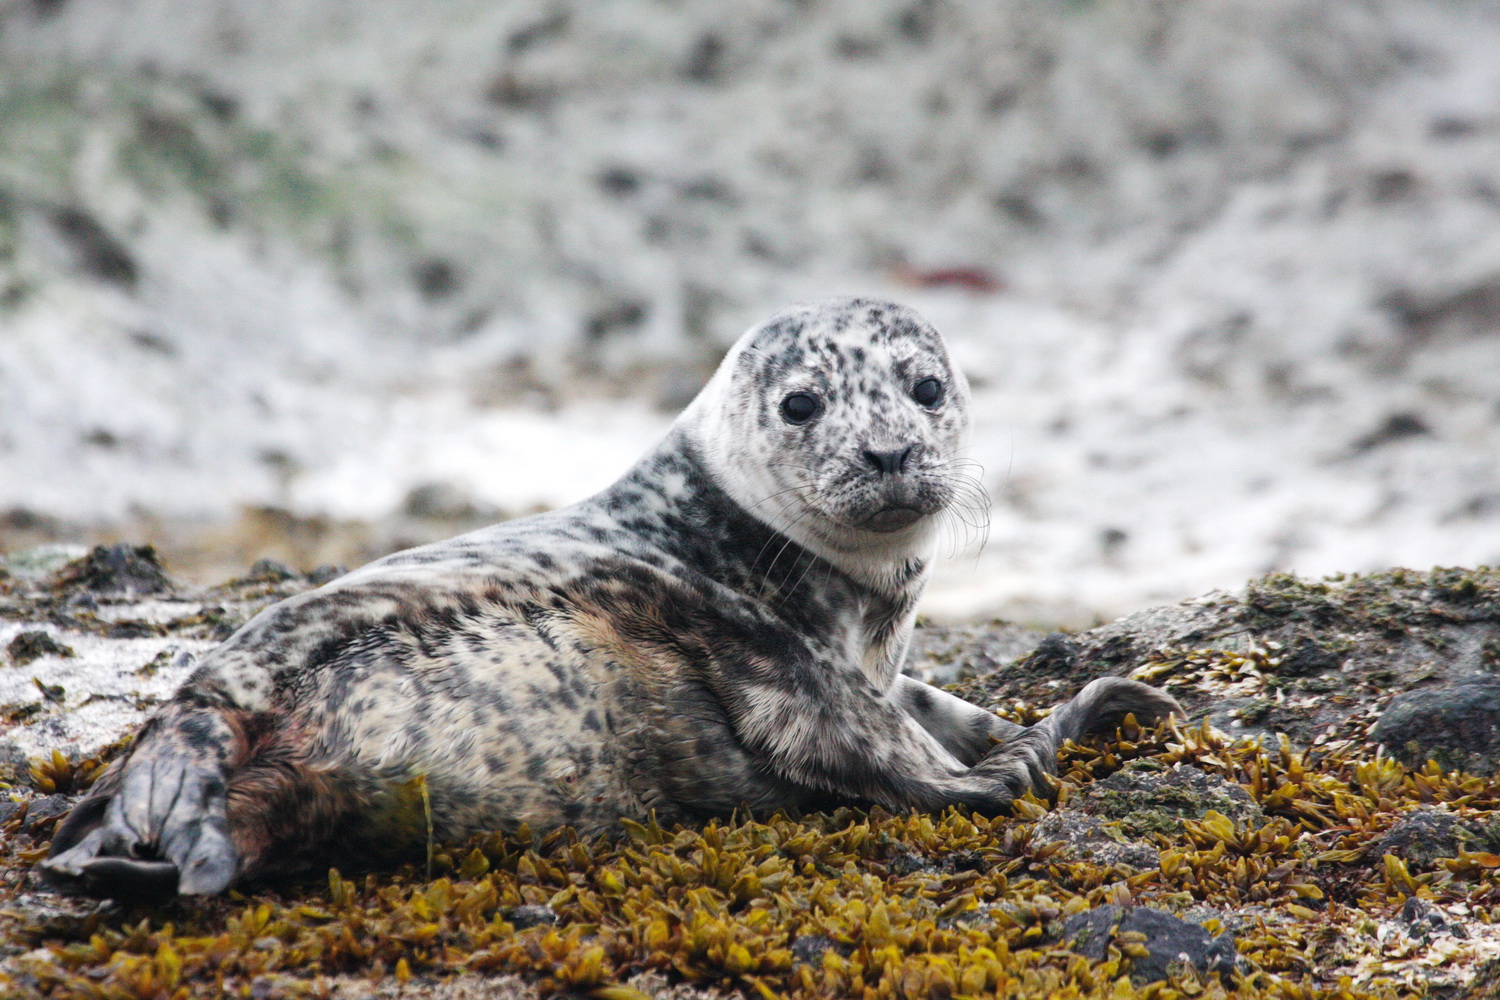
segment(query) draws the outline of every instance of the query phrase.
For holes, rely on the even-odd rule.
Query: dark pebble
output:
[[[76,655],[72,648],[58,642],[47,632],[40,630],[26,630],[17,635],[6,645],[6,654],[13,664],[20,666],[45,656],[72,657]]]
[[[1434,809],[1427,808],[1416,810],[1400,818],[1372,845],[1369,853],[1372,861],[1376,862],[1387,853],[1420,867],[1427,867],[1439,858],[1456,856],[1460,849],[1458,821],[1454,815]]]
[[[60,582],[64,587],[112,597],[135,597],[160,593],[171,590],[173,585],[165,572],[153,547],[122,544],[110,546],[97,546],[83,558],[67,565],[60,573]]]
[[[832,950],[844,952],[848,949],[841,949],[833,939],[823,935],[801,935],[794,939],[791,945],[792,954],[797,962],[809,965],[821,965],[824,954]]]

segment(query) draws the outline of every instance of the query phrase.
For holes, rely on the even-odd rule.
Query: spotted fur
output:
[[[1170,697],[1116,677],[1097,681],[1042,723],[1027,730],[899,673],[942,518],[976,499],[957,462],[967,429],[968,389],[935,330],[908,308],[857,298],[790,309],[746,334],[660,444],[611,488],[574,506],[395,554],[264,611],[213,651],[61,827],[44,870],[63,884],[98,895],[219,892],[234,882],[358,857],[375,865],[425,842],[522,824],[607,829],[623,815],[684,822],[747,807],[761,812],[856,800],[931,811],[952,804],[997,812],[1055,768],[1058,743],[1132,712],[1151,720],[1176,709]],[[789,395],[810,397],[816,414],[793,420],[785,406]]]

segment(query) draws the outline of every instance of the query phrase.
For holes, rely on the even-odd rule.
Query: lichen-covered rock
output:
[[[1417,701],[1428,712],[1448,710],[1476,743],[1469,765],[1484,768],[1490,756],[1486,709],[1490,679],[1500,672],[1500,570],[1441,568],[1421,572],[1402,569],[1371,575],[1343,575],[1315,581],[1277,573],[1251,581],[1239,594],[1217,592],[1177,605],[1147,610],[1085,632],[1037,638],[1031,652],[1008,670],[978,672],[958,686],[961,695],[1000,709],[1013,702],[1045,703],[1066,695],[1100,672],[1123,673],[1166,687],[1194,714],[1228,733],[1309,745],[1344,737],[1365,738],[1392,698],[1414,688],[1457,685],[1459,693],[1433,701]],[[927,636],[927,654],[962,659],[961,651],[945,651],[940,636]]]
[[[1214,811],[1239,824],[1261,825],[1266,818],[1243,787],[1187,765],[1166,769],[1132,766],[1086,786],[1063,807],[1055,809],[1038,821],[1032,836],[1037,843],[1059,843],[1069,857],[1092,860],[1101,865],[1124,865],[1141,871],[1157,867],[1158,861],[1157,836],[1170,837],[1182,834],[1184,819],[1198,820]]]

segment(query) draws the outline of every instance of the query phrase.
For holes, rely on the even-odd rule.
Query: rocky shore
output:
[[[1068,748],[1050,795],[1019,801],[1010,817],[891,815],[880,810],[734,820],[686,830],[625,823],[614,840],[583,841],[570,832],[435,846],[430,864],[393,873],[331,872],[326,879],[147,909],[58,897],[30,873],[60,815],[201,653],[267,603],[324,582],[337,568],[301,575],[268,560],[218,587],[179,584],[149,549],[42,550],[0,559],[0,813],[0,989],[9,997],[327,996],[457,997],[585,994],[618,1000],[643,996],[1040,996],[1427,997],[1483,998],[1500,984],[1500,572],[1488,569],[1401,570],[1317,581],[1279,575],[1074,634],[1036,632],[999,624],[919,629],[913,663],[969,698],[1029,721],[1100,673],[1125,673],[1169,687],[1191,714],[1180,726],[1149,731],[1128,724],[1115,738]]]

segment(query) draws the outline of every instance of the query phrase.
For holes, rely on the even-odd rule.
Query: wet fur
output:
[[[1112,724],[1128,711],[1149,722],[1177,708],[1171,698],[1128,679],[1098,679],[1041,724],[1025,729],[899,673],[940,523],[972,486],[954,471],[967,429],[968,390],[937,333],[912,311],[883,301],[842,300],[789,310],[747,333],[659,446],[609,489],[574,506],[393,555],[264,611],[212,652],[60,828],[44,870],[67,887],[97,895],[219,892],[234,882],[360,858],[375,865],[426,842],[521,824],[608,829],[623,815],[684,822],[748,807],[761,812],[855,800],[934,811],[953,803],[995,813],[1054,769],[1060,740]],[[777,409],[789,392],[815,393],[823,408],[816,419],[794,426]],[[862,529],[872,515],[895,505],[924,515],[894,532]],[[882,474],[864,453],[909,449],[909,468]],[[947,393],[938,407],[914,402],[912,385],[939,377]]]

